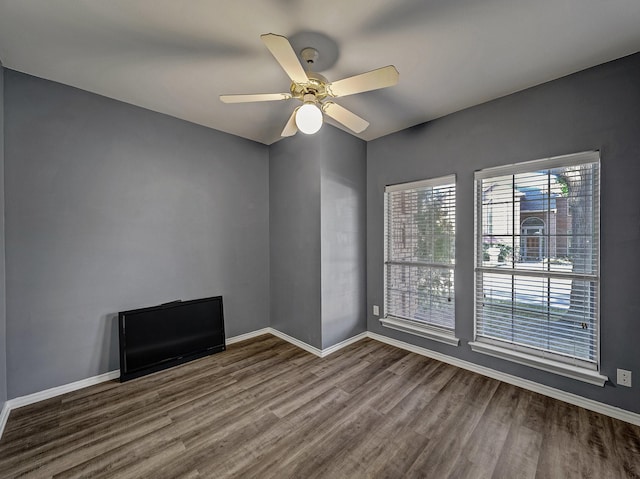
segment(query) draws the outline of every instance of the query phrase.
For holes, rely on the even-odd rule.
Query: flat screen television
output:
[[[126,381],[208,355],[226,350],[225,340],[222,296],[213,297],[186,301],[176,301],[157,306],[121,312],[119,314],[120,367],[121,374],[120,381]]]

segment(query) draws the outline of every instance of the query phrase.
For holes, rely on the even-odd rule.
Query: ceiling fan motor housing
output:
[[[307,94],[313,94],[317,101],[321,101],[328,96],[327,85],[329,83],[327,79],[318,73],[307,71],[308,82],[303,84],[292,82],[290,89],[292,96],[297,99],[304,101],[304,96]]]

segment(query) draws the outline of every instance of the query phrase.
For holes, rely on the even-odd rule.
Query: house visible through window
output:
[[[453,344],[459,343],[454,337],[455,315],[454,280],[455,252],[455,175],[442,178],[389,186],[385,190],[385,313],[381,323],[386,326]]]
[[[601,385],[607,379],[597,373],[599,357],[599,158],[598,151],[578,154],[483,170],[476,172],[476,341],[470,344],[474,350]]]

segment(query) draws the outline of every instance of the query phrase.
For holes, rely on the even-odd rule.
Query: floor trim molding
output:
[[[272,328],[266,328],[269,329],[269,333],[302,349],[319,357],[322,357],[322,350],[308,344],[276,329]]]
[[[7,401],[6,405],[8,405],[10,410],[16,409],[28,405],[32,404],[61,395],[97,384],[119,378],[120,376],[120,370],[115,370],[87,378],[27,395],[14,398]]]
[[[250,339],[266,334],[271,334],[271,328],[268,327],[257,330],[228,338],[227,337],[225,342],[227,345],[232,344]]]
[[[349,345],[357,342],[368,337],[368,332],[365,331],[342,341],[322,350],[321,357],[325,357]]]
[[[5,402],[0,413],[0,439],[2,436],[2,434],[6,425],[9,415],[11,411],[11,407],[6,400]]]
[[[102,374],[48,389],[27,395],[14,398],[6,401],[1,413],[0,414],[0,438],[1,438],[9,416],[12,410],[71,392],[97,384],[119,378],[120,376],[120,370],[114,370]]]
[[[346,339],[327,348],[320,349],[280,331],[274,328],[268,327],[253,332],[227,339],[227,344],[231,344],[265,334],[271,334],[300,348],[310,353],[322,358],[327,356],[349,345],[366,338],[368,333],[366,331]]]
[[[424,348],[391,338],[371,331],[363,332],[329,347],[324,349],[319,349],[271,327],[269,327],[225,339],[227,344],[232,344],[266,334],[271,334],[321,358],[329,355],[347,346],[363,339],[368,338],[397,347],[404,350],[418,354],[513,385],[599,413],[636,425],[640,426],[640,414],[602,403],[518,377]],[[109,371],[109,372],[6,401],[0,413],[0,438],[1,438],[11,411],[15,409],[93,385],[119,378],[120,370]]]
[[[369,331],[366,336],[372,339],[449,364],[467,370],[534,392],[614,418],[636,425],[640,426],[640,414],[629,411],[557,389],[473,363],[404,342]]]

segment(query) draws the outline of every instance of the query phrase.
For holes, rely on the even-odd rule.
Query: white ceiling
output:
[[[632,53],[640,51],[640,0],[329,0],[321,1],[291,0],[0,0],[0,57],[6,67],[73,86],[266,144],[279,140],[279,134],[295,105],[295,100],[249,104],[221,104],[219,94],[288,92],[289,80],[259,38],[264,32],[289,36],[308,31],[319,32],[331,38],[338,46],[338,59],[328,71],[319,72],[333,81],[393,63],[400,72],[400,83],[395,87],[343,98],[336,101],[371,122],[369,128],[356,137],[369,140]]]

